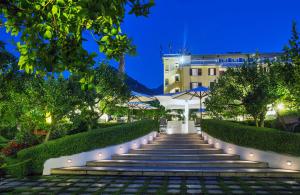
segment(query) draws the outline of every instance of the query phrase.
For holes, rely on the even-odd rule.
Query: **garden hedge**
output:
[[[227,121],[217,120],[209,119],[211,120],[203,120],[202,125],[203,131],[214,137],[223,141],[231,143],[236,145],[248,147],[255,148],[260,150],[271,151],[283,154],[287,154],[295,156],[300,156],[300,133],[292,133],[276,130],[278,129],[266,128],[259,128],[255,127]]]
[[[0,137],[0,149],[6,145],[8,141],[7,139],[1,136]]]
[[[150,120],[146,120],[106,128],[102,129],[85,132],[67,136],[52,141],[19,151],[17,154],[17,158],[15,162],[18,162],[20,166],[16,165],[9,165],[6,170],[10,174],[17,176],[25,176],[22,174],[26,173],[26,175],[41,174],[43,170],[43,165],[46,160],[52,158],[68,155],[74,154],[108,146],[123,143],[137,138],[147,134],[153,131],[158,130],[158,123],[154,121]]]

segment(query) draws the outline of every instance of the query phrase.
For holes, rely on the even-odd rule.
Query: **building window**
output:
[[[210,88],[213,88],[215,84],[215,82],[210,82]]]
[[[216,75],[216,68],[208,68],[208,75],[213,76],[211,75]]]
[[[243,58],[239,58],[238,61],[240,62],[244,62],[244,59]]]
[[[175,90],[175,94],[176,93],[180,92],[180,89],[176,88]]]
[[[167,79],[165,79],[165,86],[169,85],[169,80]]]
[[[202,69],[200,68],[198,68],[198,76],[201,76],[202,74]]]
[[[202,74],[202,69],[200,68],[193,68],[191,69],[190,70],[190,76],[201,76]]]
[[[202,86],[202,83],[200,82],[191,82],[190,85],[190,89],[192,89]]]
[[[191,82],[190,85],[190,89],[193,89],[198,87],[198,82]]]
[[[169,72],[169,66],[166,66],[165,68],[165,72]]]
[[[227,62],[232,62],[234,60],[231,58],[227,58]]]
[[[179,82],[180,80],[179,75],[175,75],[175,82]]]
[[[222,75],[226,72],[224,71],[219,71],[219,74]]]

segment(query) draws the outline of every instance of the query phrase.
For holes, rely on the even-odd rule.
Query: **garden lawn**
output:
[[[217,120],[209,119],[211,120],[203,120],[202,125],[203,131],[216,138],[236,145],[248,147],[266,151],[271,151],[283,154],[287,154],[295,156],[300,156],[300,133],[292,133],[288,132],[280,131],[276,129],[268,128],[260,128],[227,121]]]

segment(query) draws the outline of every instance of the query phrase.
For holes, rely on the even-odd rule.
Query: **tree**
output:
[[[94,87],[91,87],[78,93],[82,103],[80,105],[79,110],[81,110],[83,119],[88,125],[88,129],[91,129],[97,121],[105,112],[107,107],[109,107],[113,105],[120,104],[125,101],[129,99],[130,94],[128,89],[122,78],[120,78],[118,72],[112,67],[106,64],[102,63],[99,67],[93,70],[94,77],[88,82]]]
[[[226,114],[232,116],[240,115],[246,113],[251,115],[254,119],[257,126],[263,127],[266,113],[267,111],[267,106],[275,102],[284,94],[284,91],[278,83],[276,79],[278,74],[271,64],[273,63],[260,63],[256,60],[253,62],[247,62],[242,67],[230,68],[220,77],[217,84],[212,89],[206,101],[206,106],[208,110],[218,116]]]
[[[284,85],[289,89],[289,93],[290,95],[287,100],[294,103],[298,112],[300,109],[300,44],[299,33],[297,30],[297,26],[295,22],[293,22],[292,27],[292,35],[289,41],[289,44],[284,47],[284,52],[283,59],[281,63],[277,63],[277,68],[279,73],[280,72],[281,73],[278,78],[282,80]]]
[[[140,0],[81,0],[77,1],[73,0],[40,0],[36,1],[18,0],[4,0],[0,2],[1,13],[5,16],[5,29],[13,35],[20,35],[22,41],[18,43],[18,49],[20,53],[19,63],[19,67],[27,72],[34,72],[37,74],[44,74],[48,72],[61,72],[67,70],[73,73],[83,73],[89,70],[94,64],[93,58],[96,54],[89,54],[82,46],[84,41],[83,32],[87,32],[91,33],[95,41],[99,46],[99,50],[105,54],[109,59],[121,60],[120,65],[120,70],[123,70],[124,53],[133,53],[135,49],[130,38],[121,31],[121,25],[124,20],[127,7],[129,10],[128,14],[134,14],[137,16],[148,16],[150,8],[155,4],[152,0],[146,3]]]

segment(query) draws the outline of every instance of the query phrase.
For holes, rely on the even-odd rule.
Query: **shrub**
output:
[[[8,141],[7,139],[1,136],[0,137],[0,149],[1,147],[1,146],[6,144]]]
[[[269,128],[271,128],[279,130],[284,130],[279,121],[277,120],[279,119],[273,119],[271,120],[265,120],[264,123],[264,127]],[[253,120],[247,120],[243,121],[233,121],[231,122],[238,123],[251,126],[256,126],[255,121]]]
[[[292,133],[281,131],[276,130],[278,129],[264,128],[259,128],[231,122],[227,121],[215,120],[203,120],[202,125],[203,131],[207,132],[210,135],[218,139],[231,143],[242,146],[254,148],[267,151],[271,151],[279,153],[300,156],[300,134],[296,133]]]
[[[27,174],[41,174],[43,169],[43,165],[46,160],[52,158],[68,155],[74,154],[108,146],[123,143],[132,140],[149,133],[154,130],[158,130],[158,123],[150,120],[145,121],[140,121],[132,123],[115,126],[103,129],[95,130],[76,134],[67,136],[54,140],[29,148],[23,150],[17,153],[17,162],[24,162],[27,160],[31,159],[31,162],[26,164],[14,169]],[[14,171],[10,171],[10,174],[16,175],[19,173],[14,173]],[[22,171],[18,169],[27,169]]]
[[[5,138],[8,139],[14,139],[15,135],[17,134],[18,130],[16,127],[1,127],[0,130],[0,135]]]
[[[6,156],[10,156],[14,155],[19,151],[22,149],[26,148],[27,146],[28,148],[28,145],[20,143],[18,143],[14,140],[13,140],[9,142],[6,146],[2,148],[1,152]]]
[[[86,132],[88,127],[87,128],[87,124],[82,122],[82,123],[79,124],[77,128],[72,130],[68,131],[68,135],[71,135],[83,132]],[[125,123],[99,123],[95,125],[96,127],[91,130],[98,130],[102,128],[105,128],[121,125]]]

